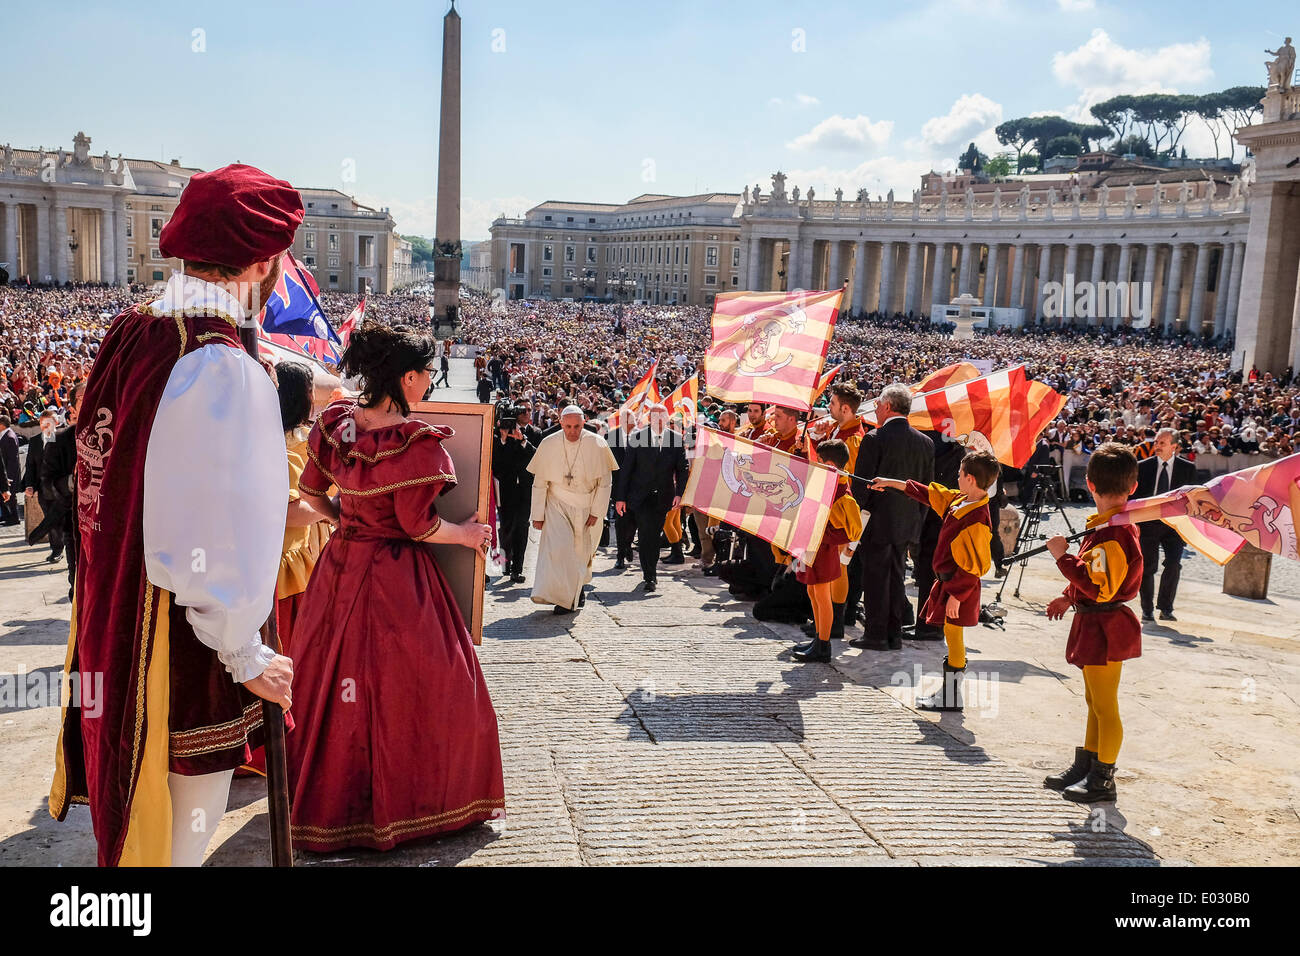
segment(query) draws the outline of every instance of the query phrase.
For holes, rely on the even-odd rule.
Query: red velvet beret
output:
[[[234,164],[216,170],[195,174],[184,189],[175,212],[160,234],[160,249],[163,256],[240,268],[275,257],[290,247],[304,213],[300,195],[288,182],[277,179],[250,165]]]

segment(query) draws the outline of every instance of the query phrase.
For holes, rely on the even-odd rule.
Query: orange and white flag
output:
[[[937,431],[973,450],[991,451],[1002,464],[1021,468],[1032,455],[1038,437],[1065,404],[1066,398],[1043,383],[1029,380],[1022,364],[914,396],[908,423],[921,431]]]
[[[657,359],[632,388],[627,399],[620,408],[608,417],[607,426],[612,430],[627,425],[634,428],[642,424],[641,418],[648,417],[645,410],[648,406],[660,402],[661,397],[657,380]]]
[[[814,392],[813,400],[814,404],[822,395],[831,384],[843,367],[843,362],[825,371],[820,377]]]
[[[797,411],[810,410],[841,304],[843,289],[831,291],[765,292],[740,292],[717,295],[712,320],[712,343],[704,355],[703,365],[710,397],[733,403],[761,402],[778,404]]]
[[[912,387],[913,395],[932,391],[979,377],[981,373],[976,366],[968,362],[957,362],[929,374],[918,383]]]
[[[695,423],[698,411],[698,372],[691,376],[673,391],[664,401],[665,406],[670,417],[681,414],[684,424],[691,425]]]
[[[359,327],[364,319],[365,305],[365,298],[363,297],[339,328],[338,333],[343,346],[346,347],[349,343],[352,332]]]
[[[836,490],[838,474],[834,469],[758,443],[707,427],[698,428],[696,447],[682,503],[756,536],[797,557],[807,556],[809,563],[819,548]]]

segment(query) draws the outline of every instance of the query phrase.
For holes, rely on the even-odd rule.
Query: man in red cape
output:
[[[276,391],[265,370],[240,347],[237,325],[256,318],[278,278],[280,261],[304,215],[301,199],[291,185],[250,166],[234,165],[192,177],[159,240],[162,254],[185,262],[157,300],[125,310],[112,323],[87,380],[77,426],[77,513],[81,542],[65,673],[69,682],[48,809],[62,821],[70,803],[88,803],[101,865],[199,865],[226,806],[232,772],[261,741],[261,697],[289,708],[292,665],[260,642],[258,631],[272,607],[287,505],[288,473]]]

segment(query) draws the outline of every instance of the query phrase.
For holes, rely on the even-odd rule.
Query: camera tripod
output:
[[[1018,534],[1013,554],[1017,556],[1012,563],[1019,565],[1016,587],[1013,596],[1019,598],[1025,568],[1029,555],[1022,553],[1031,541],[1046,540],[1047,536],[1040,531],[1044,513],[1054,510],[1062,517],[1071,537],[1075,533],[1056,488],[1055,477],[1039,475],[1034,478],[1030,503],[1026,506],[1023,521]],[[1011,575],[1009,570],[1003,580],[994,603],[999,604]]]

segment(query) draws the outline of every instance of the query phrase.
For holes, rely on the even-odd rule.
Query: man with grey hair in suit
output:
[[[910,545],[919,540],[925,508],[895,489],[871,490],[870,482],[875,476],[928,484],[933,477],[934,451],[932,440],[908,424],[912,395],[908,386],[895,382],[882,390],[876,406],[877,428],[867,433],[861,442],[854,470],[853,493],[860,506],[870,513],[861,540],[864,603],[867,614],[864,637],[850,641],[853,646],[874,650],[901,649],[903,617],[907,603],[904,581],[905,556]]]

